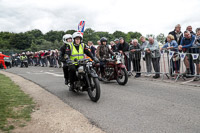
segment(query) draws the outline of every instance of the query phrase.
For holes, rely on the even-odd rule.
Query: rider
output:
[[[104,69],[105,59],[109,59],[110,58],[109,54],[114,55],[114,54],[108,46],[107,43],[107,38],[103,37],[100,39],[101,45],[98,46],[96,53],[97,58],[100,60],[100,65],[101,77],[103,80],[104,76]]]
[[[25,54],[25,52],[22,52],[22,55],[20,57],[21,63],[21,67],[23,67],[23,61],[28,58],[27,57]]]
[[[82,44],[83,37],[81,33],[80,32],[76,32],[74,33],[73,34],[73,42],[69,44],[69,48],[70,52],[67,52],[68,56],[69,56],[70,60],[74,61],[75,60],[79,60],[84,58],[84,54],[85,54],[90,57],[92,57],[90,58],[96,62],[100,62],[99,61],[96,57],[93,57],[92,53],[88,50],[87,46],[83,43]],[[74,81],[76,81],[77,80],[76,71],[78,67],[78,65],[76,64],[74,65],[70,65],[69,68],[69,74],[70,82],[70,86],[69,90],[72,91],[74,88]]]
[[[65,81],[65,85],[68,85],[68,67],[66,63],[66,58],[67,60],[69,53],[70,55],[70,49],[69,45],[72,41],[72,35],[70,34],[65,34],[63,37],[63,41],[64,45],[60,48],[60,53],[61,51],[60,55],[60,59],[63,63],[63,70]]]

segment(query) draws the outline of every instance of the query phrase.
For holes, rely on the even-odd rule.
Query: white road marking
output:
[[[57,77],[63,77],[64,75],[57,74],[49,72],[45,72],[45,73],[50,74]]]
[[[191,79],[191,80],[183,82],[180,84],[185,84],[189,83],[193,81],[193,79]]]
[[[46,74],[44,73],[34,72],[30,73],[32,72],[27,72],[27,74]]]

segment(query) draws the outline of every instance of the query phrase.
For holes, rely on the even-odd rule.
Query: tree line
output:
[[[69,30],[65,32],[63,31],[54,31],[52,30],[44,34],[38,29],[35,29],[30,31],[18,33],[8,32],[0,32],[0,51],[11,50],[27,51],[31,51],[35,52],[36,51],[41,50],[58,49],[63,45],[62,38],[64,34],[72,34],[77,31],[73,30]],[[84,33],[84,37],[83,42],[86,43],[89,41],[91,41],[95,44],[101,37],[105,37],[109,40],[107,41],[112,41],[116,38],[123,37],[128,43],[131,39],[135,38],[139,40],[139,39],[142,34],[139,32],[131,32],[125,33],[121,31],[116,31],[112,34],[108,32],[98,31],[97,32],[90,28],[87,28]],[[158,41],[165,43],[164,42],[165,38],[164,34],[161,33],[156,37]],[[155,37],[155,35],[147,35],[147,37],[151,36]]]

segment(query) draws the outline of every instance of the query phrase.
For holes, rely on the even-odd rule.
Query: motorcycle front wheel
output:
[[[101,94],[100,90],[100,86],[99,81],[97,77],[91,77],[90,80],[90,86],[91,86],[88,90],[88,94],[90,98],[93,102],[97,102],[98,101],[100,97],[100,92]]]
[[[128,76],[127,72],[125,68],[121,68],[123,69],[119,69],[118,72],[117,79],[116,79],[119,85],[125,85],[128,81]]]

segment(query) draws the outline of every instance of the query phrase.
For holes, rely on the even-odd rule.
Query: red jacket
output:
[[[11,57],[0,53],[0,60],[3,60],[5,56],[6,57]]]

